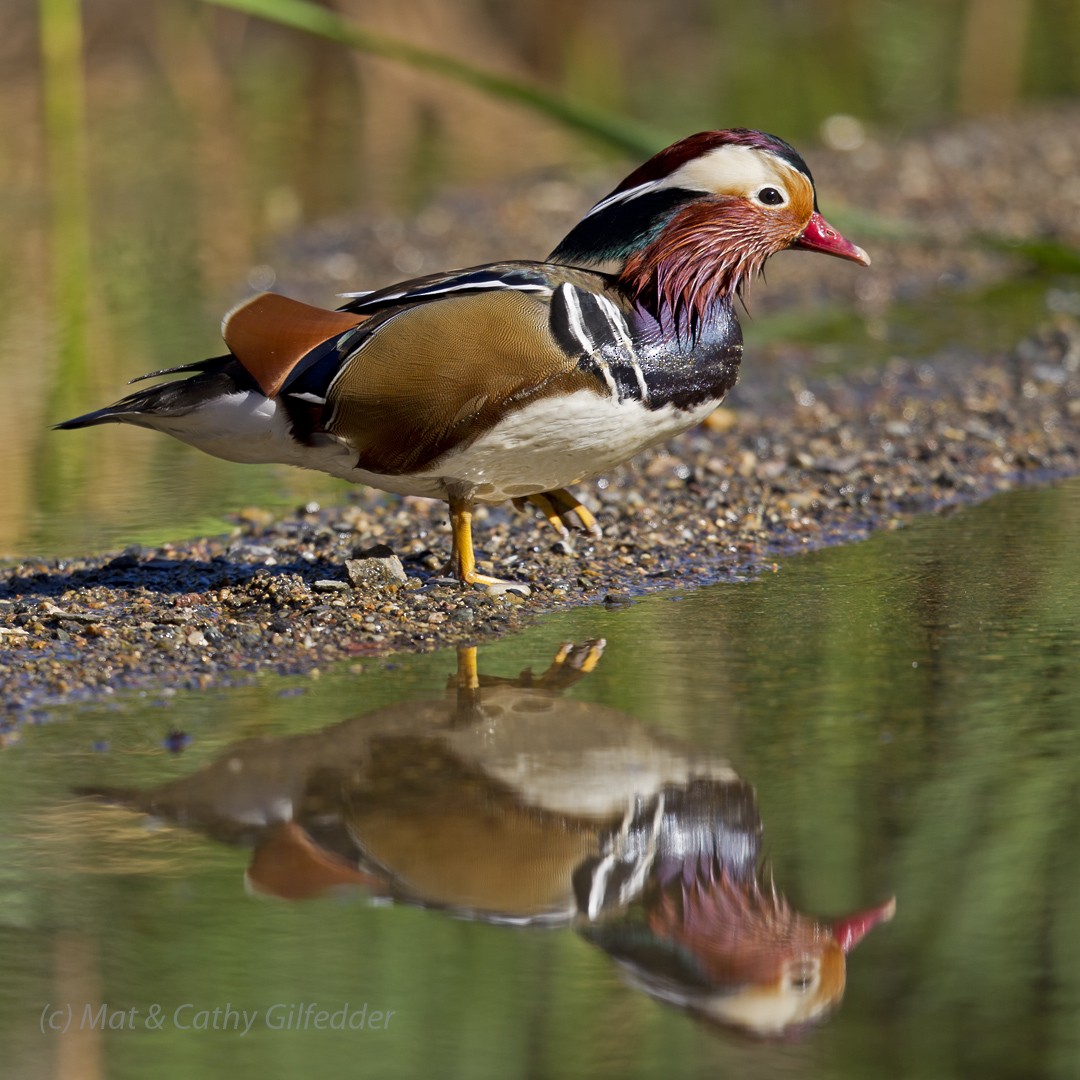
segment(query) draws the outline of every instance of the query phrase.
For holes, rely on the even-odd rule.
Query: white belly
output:
[[[569,486],[614,468],[648,447],[667,440],[699,422],[716,407],[716,400],[688,411],[669,406],[653,411],[632,400],[621,403],[581,390],[572,396],[538,401],[514,413],[465,448],[452,451],[422,475],[427,478],[465,489],[480,501],[498,502],[509,498]]]
[[[318,436],[315,446],[300,445],[290,434],[287,413],[275,402],[253,392],[233,394],[180,417],[154,417],[151,426],[217,457],[245,463],[282,463],[325,472],[340,478],[400,494],[445,498],[449,488],[480,501],[493,502],[568,486],[612,469],[648,447],[667,440],[699,422],[719,403],[715,400],[687,411],[669,405],[652,411],[635,401],[618,402],[584,390],[570,396],[541,400],[514,412],[467,447],[453,450],[423,472],[412,476],[383,475],[356,468],[356,451],[332,436]]]

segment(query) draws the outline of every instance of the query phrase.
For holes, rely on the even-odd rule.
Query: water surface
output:
[[[547,691],[552,727],[533,727],[533,742],[498,758],[499,717],[447,708],[447,678],[459,670],[455,654],[408,657],[325,673],[319,681],[266,678],[234,691],[138,698],[51,714],[49,722],[23,729],[0,757],[0,803],[6,824],[0,863],[1,1037],[17,1075],[70,1075],[75,1060],[92,1076],[295,1075],[312,1069],[372,1076],[981,1076],[1074,1076],[1080,1063],[1080,1005],[1076,772],[1080,763],[1079,485],[1075,484],[1015,493],[860,544],[787,559],[756,581],[651,597],[613,610],[573,610],[478,652],[481,697],[530,694],[504,681],[546,670],[565,642],[606,641],[586,667]],[[309,750],[318,760],[303,821],[326,844],[335,805],[356,836],[412,822],[396,853],[427,843],[465,806],[481,807],[491,828],[533,830],[567,820],[567,802],[584,802],[617,771],[625,785],[655,792],[658,746],[669,769],[737,781],[752,793],[765,857],[792,910],[833,918],[896,898],[896,916],[850,952],[842,1004],[822,1021],[781,1038],[755,1038],[690,1014],[626,963],[626,936],[599,940],[546,894],[547,918],[492,919],[478,901],[448,903],[386,863],[357,891],[316,895],[311,868],[286,875],[308,899],[282,899],[282,879],[251,868],[262,825],[282,808],[264,799],[256,815],[238,794],[229,822],[191,801],[185,823],[72,796],[81,787],[149,790],[243,755],[231,746],[258,735],[280,769],[295,769]],[[325,780],[354,759],[327,743],[327,731],[371,730],[393,737],[373,781]],[[381,1027],[349,1031],[275,1028],[311,1002],[328,1010],[384,1012]],[[227,1007],[259,1014],[251,1030],[193,1030],[196,1015]],[[77,1030],[86,1003],[107,1005],[115,1030]],[[513,778],[546,770],[549,793],[514,794]],[[68,1004],[76,1017],[66,1034],[39,1027]],[[155,1004],[168,1019],[158,1031],[142,1023]],[[448,867],[471,871],[476,843]],[[463,843],[467,825],[455,825],[441,844]],[[731,808],[715,832],[731,837]]]

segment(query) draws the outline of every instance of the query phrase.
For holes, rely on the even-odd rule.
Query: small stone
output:
[[[273,520],[273,516],[266,508],[255,506],[242,508],[237,514],[239,521],[243,524],[259,528],[265,528],[269,526]]]
[[[45,613],[56,620],[63,621],[73,622],[87,625],[102,622],[102,616],[94,614],[70,611],[66,611],[50,604],[45,609]]]
[[[478,591],[482,591],[492,597],[514,598],[518,600],[531,595],[531,589],[526,584],[512,581],[495,581],[491,582],[476,582],[473,587]]]
[[[191,743],[192,739],[191,735],[179,729],[172,729],[164,738],[162,742],[162,746],[171,753],[177,754],[181,752]]]
[[[330,579],[321,579],[314,582],[312,586],[312,590],[317,593],[344,593],[350,591],[350,586],[347,582]]]
[[[350,582],[354,588],[381,588],[404,585],[408,580],[401,561],[389,546],[381,544],[357,553],[356,557],[345,561],[345,568]]]
[[[176,629],[167,626],[158,628],[154,631],[152,636],[155,647],[165,652],[174,652],[179,648],[180,642],[180,637]]]

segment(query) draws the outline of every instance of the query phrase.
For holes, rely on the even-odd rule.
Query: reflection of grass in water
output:
[[[49,413],[62,415],[86,397],[87,367],[88,292],[91,275],[89,243],[89,210],[86,180],[85,111],[83,92],[83,45],[80,0],[41,0],[41,42],[50,220],[49,249],[56,363],[47,400]],[[79,448],[42,436],[35,455],[35,485],[41,506],[46,509],[61,502],[67,491],[80,489],[87,481],[89,462]]]
[[[480,652],[481,671],[509,676],[528,664],[542,670],[561,641],[603,636],[609,641],[602,663],[568,695],[617,707],[689,744],[730,756],[758,791],[768,851],[779,882],[798,905],[832,914],[898,893],[898,918],[853,953],[843,1012],[802,1044],[748,1047],[760,1068],[738,1057],[746,1050],[619,985],[609,960],[568,933],[523,932],[458,923],[434,913],[324,901],[310,906],[253,904],[241,898],[242,853],[195,837],[187,848],[173,831],[128,843],[128,814],[103,808],[94,822],[62,807],[44,816],[53,836],[13,861],[16,873],[38,854],[82,868],[96,850],[135,880],[96,873],[21,883],[29,927],[15,939],[14,987],[23,991],[43,934],[63,915],[101,942],[113,990],[131,1001],[180,1000],[195,987],[205,1000],[257,1003],[306,979],[324,995],[366,996],[421,1016],[435,1034],[416,1045],[452,1046],[464,1023],[474,1024],[463,1044],[489,1053],[493,1038],[521,1047],[520,1033],[539,1030],[551,1046],[586,1046],[597,1058],[579,1061],[581,1075],[611,1075],[609,1048],[648,1076],[693,1057],[694,1075],[776,1076],[803,1045],[827,1051],[829,1076],[862,1080],[870,1062],[895,1057],[902,1076],[1072,1076],[1077,1032],[1080,856],[1076,845],[1079,671],[1076,665],[1080,504],[1074,484],[1014,494],[865,543],[785,560],[780,573],[749,584],[652,597],[620,609],[574,609]],[[30,821],[59,788],[89,782],[149,784],[192,772],[238,736],[313,730],[408,696],[438,696],[455,662],[447,653],[404,658],[400,669],[367,662],[360,678],[329,670],[305,696],[280,695],[305,684],[267,677],[229,694],[179,694],[167,711],[137,701],[26,729],[27,747],[0,791]],[[124,736],[124,746],[152,745],[154,732],[177,721],[197,736],[185,755],[89,755],[84,749],[92,739]],[[141,1044],[125,1037],[110,1044],[113,1065]],[[407,1059],[407,1047],[385,1050],[387,1075]],[[485,1076],[479,1050],[459,1074]],[[185,861],[185,884],[178,885],[171,856]],[[454,1002],[431,989],[454,984]],[[265,1050],[271,1069],[283,1042]],[[433,1060],[423,1075],[443,1075]]]
[[[25,523],[23,547],[41,556],[73,556],[120,549],[132,544],[154,546],[200,536],[214,537],[231,533],[236,526],[236,514],[253,505],[285,514],[312,500],[326,506],[346,501],[353,486],[318,474],[301,473],[287,466],[252,466],[218,461],[158,435],[154,441],[161,446],[138,460],[127,475],[111,475],[106,482],[96,476],[92,492],[70,491],[60,506],[34,512]],[[115,448],[109,448],[104,460],[124,463],[132,458],[131,441],[142,435],[133,429],[117,427]],[[85,452],[91,461],[101,461],[95,450]],[[52,433],[53,438],[66,440],[67,433]]]
[[[33,823],[26,826],[22,836],[35,848],[35,856],[66,875],[137,875],[157,878],[187,876],[204,843],[197,833],[164,823],[157,823],[151,828],[146,813],[89,799],[73,799],[53,804],[35,812]]]
[[[896,892],[897,921],[854,953],[849,967],[850,993],[836,1030],[892,1031],[903,1076],[1074,1076],[1080,943],[1077,764],[1080,759],[1080,670],[1074,662],[1080,606],[1080,487],[1073,481],[1056,489],[1014,492],[950,517],[926,517],[904,530],[859,544],[784,559],[779,573],[746,585],[710,587],[683,597],[652,596],[618,612],[570,611],[544,622],[569,638],[602,635],[609,641],[603,662],[581,690],[660,724],[686,723],[685,739],[729,754],[758,792],[768,848],[780,882],[804,907],[829,913]],[[866,1045],[852,1037],[845,1052],[832,1054],[836,1075],[866,1077]],[[888,976],[864,983],[875,965]],[[521,648],[527,637],[496,646]]]

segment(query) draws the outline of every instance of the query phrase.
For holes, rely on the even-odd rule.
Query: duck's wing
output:
[[[420,471],[457,446],[467,445],[510,414],[542,398],[581,391],[609,394],[612,386],[593,358],[602,343],[626,331],[614,303],[602,296],[607,280],[601,275],[542,264],[513,263],[436,275],[353,300],[347,314],[368,319],[309,353],[281,385],[280,396],[319,411],[318,426],[357,450],[358,467],[386,475]]]

